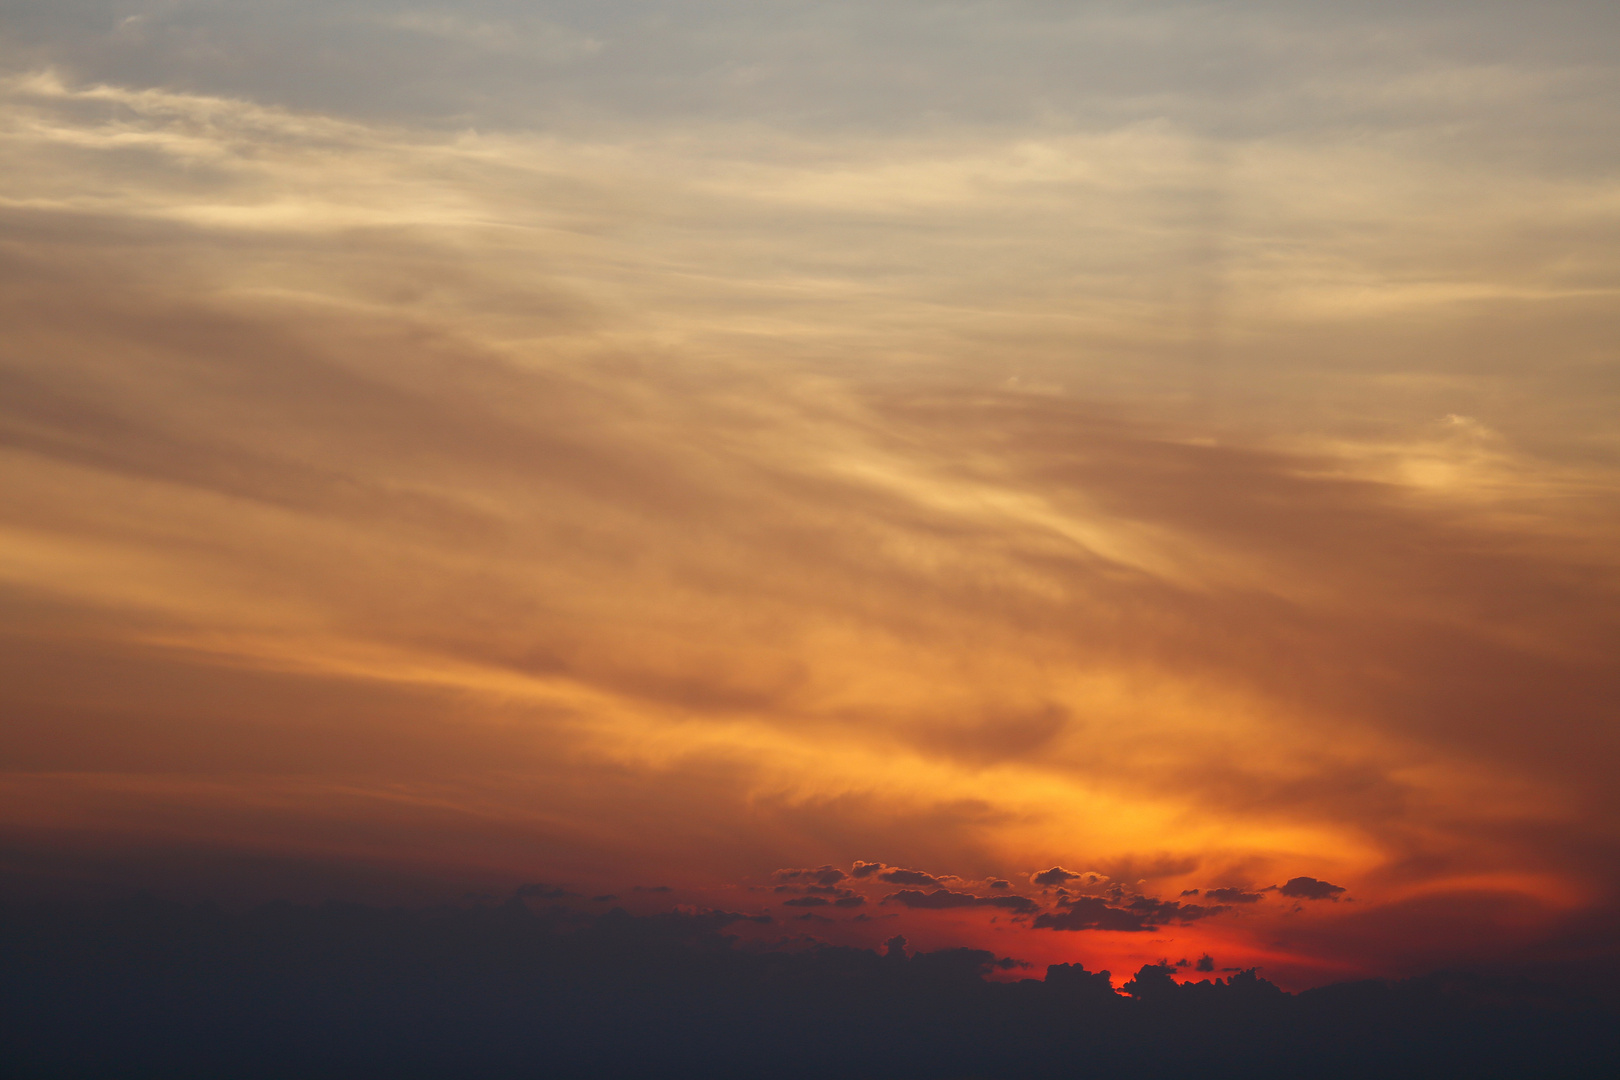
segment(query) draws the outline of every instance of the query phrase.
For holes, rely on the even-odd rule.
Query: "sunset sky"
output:
[[[1252,968],[1288,988],[1461,965],[1620,959],[1620,4],[1593,2],[859,2],[742,0],[0,0],[0,881],[9,889],[434,903],[539,883],[587,909],[717,908],[751,914],[750,938],[981,947],[1018,960],[1130,971],[1159,959]]]

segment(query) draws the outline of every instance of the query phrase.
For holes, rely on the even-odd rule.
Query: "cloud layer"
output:
[[[873,944],[896,916],[931,946],[1017,937],[1044,960],[1084,939],[1118,970],[1208,949],[1298,980],[1503,951],[1554,953],[1614,904],[1616,651],[1615,228],[1606,8],[1559,5],[1527,40],[1504,10],[1463,35],[1449,6],[1323,22],[1253,4],[1229,20],[1178,6],[798,8],[785,21],[709,4],[678,19],[655,5],[525,5],[20,5],[4,51],[0,223],[0,586],[6,611],[0,821],[19,877],[202,881],[227,864],[239,881],[391,881],[511,884],[540,877],[582,894],[628,894],[637,884],[736,909],[773,895]],[[1058,63],[1074,41],[1116,61]],[[326,33],[299,79],[285,59]]]

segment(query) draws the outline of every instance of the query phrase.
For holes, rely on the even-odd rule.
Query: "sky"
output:
[[[1130,971],[1147,962],[1253,968],[1287,988],[1460,965],[1550,965],[1620,960],[1620,727],[1620,8],[1598,3],[501,2],[0,0],[0,879],[10,888],[435,902],[543,883],[592,905],[747,912],[757,939],[984,947],[1020,960]]]

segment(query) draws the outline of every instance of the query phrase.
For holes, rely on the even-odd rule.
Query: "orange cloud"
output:
[[[996,253],[1014,235],[1022,281],[1039,279],[1053,251],[1045,223],[1003,234],[1022,194],[1064,190],[1127,224],[1071,284],[1152,255],[1159,204],[1131,192],[1133,176],[1189,170],[1185,139],[1137,129],[1025,147],[853,144],[838,162],[781,149],[716,163],[718,135],[688,145],[443,134],[169,91],[83,86],[37,73],[8,82],[6,144],[19,186],[3,207],[0,576],[7,602],[0,820],[23,879],[162,874],[207,889],[210,860],[234,880],[352,883],[356,866],[419,894],[541,879],[575,890],[761,911],[781,883],[820,935],[874,942],[903,922],[908,937],[1121,971],[1183,954],[1271,970],[1294,982],[1548,945],[1566,925],[1612,906],[1617,617],[1613,469],[1557,444],[1564,390],[1536,400],[1548,419],[1510,434],[1468,413],[1427,414],[1430,372],[1297,371],[1286,356],[1325,341],[1422,340],[1472,296],[1521,305],[1526,336],[1575,311],[1571,342],[1591,327],[1586,300],[1511,273],[1439,292],[1364,263],[1326,283],[1299,270],[1350,255],[1327,243],[1278,270],[1261,254],[1235,269],[1229,415],[1195,423],[1163,387],[1188,356],[1140,298],[1153,274],[1082,300],[1001,286]],[[1313,213],[1314,181],[1349,159],[1343,187],[1361,206],[1406,167],[1271,146],[1278,206]],[[875,216],[872,234],[961,219],[949,239],[894,240],[897,270],[842,265],[824,231],[855,207]],[[1266,312],[1278,275],[1290,280],[1287,317]],[[1112,381],[1100,356],[1142,358]]]

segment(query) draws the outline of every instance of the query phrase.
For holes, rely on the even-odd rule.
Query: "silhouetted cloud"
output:
[[[1067,931],[1082,931],[1086,930],[1135,932],[1155,929],[1154,925],[1146,914],[1111,907],[1104,899],[1093,897],[1081,897],[1061,902],[1066,910],[1040,914],[1033,921],[1034,928]]]
[[[1031,874],[1030,881],[1036,885],[1049,888],[1058,888],[1064,891],[1070,891],[1065,887],[1072,883],[1081,888],[1093,888],[1109,881],[1108,875],[1093,871],[1073,871],[1060,867],[1053,867],[1045,871]]]
[[[1183,904],[1178,901],[1167,901],[1146,897],[1137,897],[1128,902],[1128,908],[1155,923],[1175,922],[1184,924],[1228,911],[1228,907]]]
[[[1345,888],[1309,877],[1302,876],[1291,879],[1277,889],[1282,895],[1297,899],[1314,900],[1337,900],[1340,895],[1345,892]]]
[[[1254,903],[1262,899],[1262,894],[1255,892],[1251,893],[1238,888],[1215,888],[1204,891],[1206,898],[1222,903]],[[1197,890],[1192,890],[1192,895],[1197,895]]]
[[[916,890],[901,890],[884,898],[885,903],[892,901],[897,902],[909,908],[934,910],[980,906],[997,907],[1019,913],[1030,913],[1038,910],[1038,905],[1028,898],[1017,896],[984,896],[955,892],[942,888],[929,893]]]
[[[922,886],[936,886],[940,884],[940,880],[933,875],[917,870],[896,868],[886,870],[878,874],[879,879],[894,884]]]
[[[898,934],[881,950],[832,946],[803,933],[774,947],[738,945],[738,924],[769,919],[730,911],[613,912],[576,919],[518,904],[424,909],[274,904],[239,911],[145,899],[110,904],[0,903],[0,990],[10,1004],[4,1043],[11,1071],[40,1076],[276,1075],[322,1078],[371,1074],[493,1077],[556,1076],[700,1076],[731,1080],[984,1075],[1060,1080],[1083,1068],[1103,1076],[1324,1077],[1550,1076],[1607,1080],[1620,1060],[1614,1013],[1588,983],[1458,975],[1340,984],[1290,996],[1249,968],[1222,979],[1177,983],[1175,964],[1144,964],[1117,994],[1106,974],[1075,964],[1051,964],[1043,980],[985,981],[1030,966],[1021,959],[971,947],[912,952]],[[833,922],[807,911],[792,926],[818,932]],[[1202,973],[1214,967],[1207,953],[1194,966]]]
[[[1033,924],[1036,928],[1060,930],[1109,930],[1132,931],[1151,930],[1168,923],[1188,924],[1230,910],[1223,906],[1203,906],[1140,896],[1127,899],[1116,892],[1111,898],[1089,896],[1065,897],[1057,901],[1058,906],[1066,910],[1039,915]]]
[[[818,886],[826,887],[834,885],[848,876],[841,870],[828,864],[817,868],[779,869],[772,874],[775,880],[785,882],[795,881],[812,883]]]

